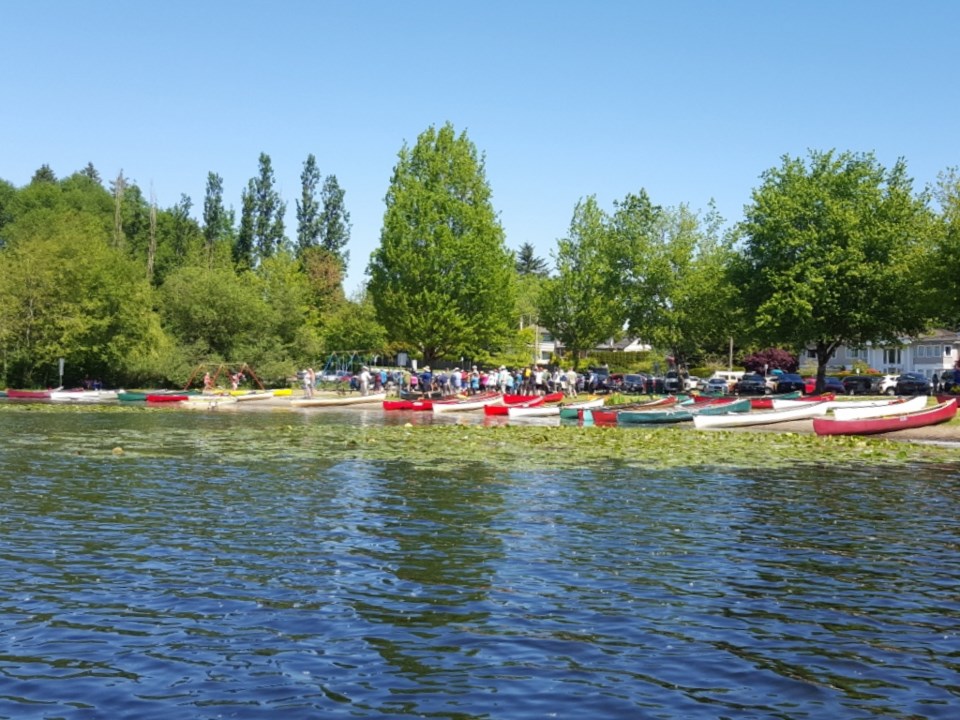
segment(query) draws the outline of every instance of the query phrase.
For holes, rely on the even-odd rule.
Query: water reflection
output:
[[[954,468],[911,468],[907,471],[828,467],[769,472],[652,471],[637,463],[607,462],[573,471],[492,470],[481,464],[430,468],[403,460],[417,448],[398,448],[396,461],[332,461],[298,427],[320,422],[373,422],[369,415],[229,414],[26,415],[0,415],[0,490],[4,498],[4,530],[0,537],[0,717],[363,717],[918,717],[951,717],[957,705],[960,615],[957,512],[960,508],[960,477]],[[119,457],[84,452],[92,442],[126,451]]]

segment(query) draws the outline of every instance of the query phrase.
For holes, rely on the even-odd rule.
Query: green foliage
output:
[[[36,208],[10,225],[10,243],[2,252],[4,273],[0,274],[0,342],[5,360],[5,373],[8,383],[23,386],[50,384],[56,377],[57,358],[66,359],[66,381],[75,383],[87,375],[111,382],[123,377],[132,358],[150,352],[161,336],[159,325],[151,310],[153,303],[150,289],[138,267],[118,249],[110,247],[109,234],[98,217],[65,209]]]
[[[219,175],[210,171],[207,181],[203,210],[203,237],[208,259],[212,258],[216,253],[216,248],[219,243],[229,242],[232,233],[233,219],[232,213],[226,210],[223,203],[223,178]]]
[[[349,260],[349,252],[345,248],[350,239],[351,231],[350,215],[346,208],[344,200],[345,192],[340,186],[335,175],[328,175],[325,179],[321,192],[322,206],[322,214],[319,220],[319,238],[321,246],[338,259],[342,272],[346,270]]]
[[[491,203],[491,192],[485,178],[483,162],[465,133],[457,136],[449,123],[438,131],[432,127],[422,133],[413,149],[402,147],[389,187],[380,244],[371,256],[369,289],[380,321],[388,330],[390,341],[414,350],[429,364],[442,357],[472,356],[501,348],[516,326],[514,310],[515,287],[511,256],[505,246],[503,232]]]
[[[322,347],[326,353],[346,351],[359,351],[366,354],[379,355],[388,354],[388,334],[384,326],[378,322],[376,309],[369,294],[365,293],[358,298],[341,302],[327,316],[323,332]]]
[[[317,190],[320,180],[320,175],[314,154],[309,154],[304,164],[301,176],[301,198],[296,201],[297,233],[296,251],[298,257],[301,257],[308,248],[317,247],[321,233],[320,210],[320,204],[317,197]]]
[[[615,257],[613,236],[608,229],[608,219],[592,196],[577,204],[570,226],[569,237],[559,240],[555,258],[557,275],[544,281],[539,297],[539,320],[572,356],[576,368],[581,351],[590,349],[602,341],[620,336],[625,320],[624,306],[618,269],[611,261]]]
[[[516,257],[515,264],[516,270],[519,276],[523,277],[527,276],[544,277],[548,274],[546,260],[536,256],[534,247],[529,243],[523,243]]]
[[[960,327],[960,172],[955,168],[950,168],[939,175],[935,190],[935,195],[940,211],[937,221],[935,261],[930,269],[930,276],[937,291],[934,301],[937,318],[940,322],[951,328]]]
[[[753,319],[756,340],[798,348],[815,345],[818,358],[818,377],[823,378],[828,361],[840,344],[857,347],[870,343],[896,343],[901,336],[922,332],[931,317],[932,293],[923,271],[927,270],[933,222],[924,197],[915,197],[902,160],[888,172],[869,154],[811,152],[808,161],[784,156],[782,166],[766,171],[740,228],[745,240],[738,260],[733,266],[733,281],[740,286],[748,317]]]

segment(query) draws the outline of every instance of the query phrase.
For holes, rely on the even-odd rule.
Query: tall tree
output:
[[[608,226],[609,220],[592,195],[575,206],[567,238],[558,239],[554,258],[557,274],[545,281],[539,296],[539,310],[540,324],[547,328],[571,355],[574,365],[578,364],[580,354],[603,341],[620,335],[625,321],[625,307],[613,281],[614,269],[611,264],[612,235]]]
[[[934,284],[939,290],[936,304],[939,321],[954,329],[960,328],[960,172],[955,168],[949,168],[939,175],[934,190],[935,196],[939,209],[937,240],[934,262],[929,276],[935,280]]]
[[[902,159],[888,171],[870,154],[811,151],[807,160],[784,156],[781,166],[764,172],[761,186],[754,191],[740,228],[745,240],[734,272],[747,314],[754,322],[758,342],[789,343],[794,349],[815,348],[818,362],[817,388],[822,388],[827,365],[840,345],[899,344],[901,338],[924,330],[933,311],[932,290],[920,274],[928,267],[927,255],[933,225],[926,198],[915,195]]]
[[[252,195],[254,203],[253,232],[253,244],[256,261],[272,256],[284,246],[285,240],[284,216],[286,207],[276,189],[271,159],[267,154],[261,153],[259,157],[259,175],[249,181],[249,191]]]
[[[316,247],[320,243],[321,229],[321,207],[317,195],[317,189],[321,178],[314,154],[309,154],[304,164],[301,176],[301,199],[296,201],[297,229],[297,256],[301,257],[308,248]]]
[[[250,269],[255,266],[254,249],[255,200],[252,188],[248,185],[241,193],[241,211],[239,229],[233,245],[233,262],[239,270]]]
[[[464,132],[458,136],[450,123],[437,130],[432,126],[420,135],[414,148],[402,147],[388,190],[380,245],[371,255],[368,288],[381,323],[388,328],[392,341],[420,354],[427,364],[441,357],[470,356],[497,349],[515,330],[514,271],[511,255],[504,244],[504,234],[491,203],[491,192],[485,176],[484,161]]]
[[[515,264],[518,275],[523,276],[533,275],[545,277],[548,271],[546,261],[535,254],[535,250],[532,244],[527,242],[522,244],[516,258]]]
[[[350,213],[346,210],[344,199],[345,191],[340,187],[335,175],[328,175],[325,179],[321,192],[322,208],[322,214],[319,223],[319,235],[320,245],[339,260],[342,271],[346,271],[349,260],[349,252],[345,249],[350,239],[351,231]]]
[[[116,179],[113,184],[113,190],[115,206],[113,242],[115,248],[123,248],[125,241],[123,230],[123,200],[126,187],[126,180],[121,169]]]
[[[232,228],[233,217],[225,208],[223,202],[223,180],[221,175],[209,171],[207,180],[203,211],[203,236],[208,262],[217,243],[229,239]]]

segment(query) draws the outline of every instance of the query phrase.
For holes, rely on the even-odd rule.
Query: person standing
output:
[[[364,396],[368,395],[370,386],[371,376],[368,366],[362,366],[361,371],[358,378],[359,382],[359,389],[362,395]]]

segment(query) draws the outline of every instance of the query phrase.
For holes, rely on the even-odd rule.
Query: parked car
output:
[[[647,376],[640,374],[624,374],[621,386],[621,392],[625,393],[638,394],[646,393]]]
[[[894,395],[896,383],[899,376],[897,375],[882,375],[879,381],[877,388],[879,394],[888,395]]]
[[[693,389],[694,385],[691,384],[689,376],[684,372],[679,373],[676,371],[668,371],[664,377],[665,388],[668,393],[672,393],[683,392],[687,390]]]
[[[805,380],[799,374],[791,373],[784,373],[779,376],[776,388],[776,393],[788,393],[798,391],[805,392]]]
[[[726,394],[729,392],[729,388],[727,380],[721,377],[711,377],[707,382],[705,392],[711,394]]]
[[[823,393],[829,393],[844,394],[846,390],[841,378],[834,376],[826,376],[824,382]]]
[[[846,394],[851,395],[875,395],[880,394],[879,387],[881,376],[859,374],[847,376],[842,378],[842,383]]]
[[[736,383],[736,392],[741,395],[764,395],[770,392],[766,382],[766,378],[761,374],[746,374]]]
[[[921,374],[917,373],[903,373],[898,378],[895,387],[895,395],[929,395],[931,392],[931,385],[929,380]]]

